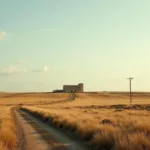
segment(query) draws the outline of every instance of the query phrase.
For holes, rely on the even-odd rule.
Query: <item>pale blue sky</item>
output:
[[[7,0],[0,0],[0,91],[52,91],[53,89],[62,88],[62,84],[77,84],[80,82],[84,82],[86,91],[102,91],[107,90],[116,91],[125,91],[129,89],[127,77],[131,76],[135,77],[133,84],[133,90],[138,91],[150,91],[150,34],[150,0],[64,0]]]

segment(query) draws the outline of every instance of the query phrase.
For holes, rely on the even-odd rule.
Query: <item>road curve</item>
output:
[[[61,132],[54,128],[42,122],[38,119],[23,111],[19,109],[17,110],[14,109],[13,111],[13,115],[16,125],[17,131],[17,135],[18,139],[17,142],[17,146],[16,150],[87,150],[87,148],[80,144],[82,143],[73,140]]]

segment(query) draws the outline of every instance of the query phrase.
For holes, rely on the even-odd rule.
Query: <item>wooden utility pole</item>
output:
[[[132,77],[126,79],[130,80],[129,81],[130,91],[130,104],[132,104],[132,94],[131,87],[131,83],[132,79],[135,79]]]

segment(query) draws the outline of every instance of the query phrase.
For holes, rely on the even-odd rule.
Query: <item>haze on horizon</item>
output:
[[[22,1],[18,0],[1,0],[0,3],[0,83],[0,91],[20,92],[45,91],[51,91],[54,89],[61,89],[64,84],[77,84],[81,82],[85,84],[85,91],[127,91],[129,88],[127,77],[134,76],[133,85],[133,91],[150,91],[150,68],[149,70],[150,62],[149,58],[150,56],[150,10],[149,12],[150,2],[149,0],[140,1],[142,0],[115,0],[111,1],[101,0],[56,0],[58,1],[50,0],[31,0]]]

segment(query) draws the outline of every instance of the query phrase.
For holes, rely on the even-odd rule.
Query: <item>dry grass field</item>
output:
[[[48,104],[69,100],[69,97],[72,95],[65,93],[2,93],[1,91],[0,96],[0,105],[16,105],[20,104],[27,105],[32,105],[43,104],[41,105]],[[75,103],[69,103],[66,105],[71,105],[75,106],[75,105],[79,106],[96,105],[106,105],[125,104],[129,104],[129,94],[124,92],[117,93],[113,92],[102,92],[100,93],[87,93],[77,94],[77,99]],[[133,96],[133,104],[150,104],[150,93],[134,93]]]
[[[22,104],[22,107],[43,120],[43,121],[47,121],[60,128],[63,128],[69,131],[78,135],[81,139],[89,142],[93,147],[93,149],[98,149],[103,148],[103,149],[126,150],[150,150],[150,93],[133,93],[133,103],[131,106],[129,103],[129,97],[128,93],[110,93],[105,92],[101,93],[89,93],[77,94],[76,100],[71,101],[71,94],[53,93],[0,93],[0,104],[6,107],[0,107],[8,111],[6,105],[17,105]],[[3,114],[3,120],[9,116]],[[14,131],[13,124],[10,128]],[[6,145],[7,142],[0,142]],[[1,120],[1,128],[3,124]],[[7,136],[5,139],[10,139]],[[8,120],[12,123],[10,118]],[[2,141],[4,140],[0,139]]]
[[[58,127],[62,127],[75,132],[84,140],[89,140],[93,146],[94,145],[96,149],[102,148],[106,148],[110,149],[112,148],[118,150],[137,150],[150,149],[150,105],[148,105],[150,101],[149,93],[139,94],[135,94],[133,98],[133,105],[129,105],[129,98],[127,94],[118,94],[112,93],[94,94],[88,93],[86,94],[78,94],[76,100],[72,101],[65,101],[60,103],[56,103],[49,105],[40,105],[28,107],[25,107],[26,109],[40,117],[44,120],[49,120]]]
[[[29,105],[44,104],[51,103],[59,101],[66,100],[68,98],[68,94],[60,94],[44,93],[0,93],[0,105],[19,105],[17,104]]]
[[[59,106],[59,107],[44,106],[44,107],[37,106],[23,107],[26,109],[44,120],[50,121],[52,123],[56,126],[62,128],[75,132],[80,136],[82,140],[89,140],[95,149],[105,148],[105,149],[126,150],[145,150],[143,149],[150,150],[150,111],[144,110],[125,110],[121,108],[117,109],[108,109],[102,108],[104,109],[86,108],[67,108]]]
[[[11,107],[0,107],[0,150],[10,150],[15,146],[16,142],[16,131],[13,120],[11,114]]]

